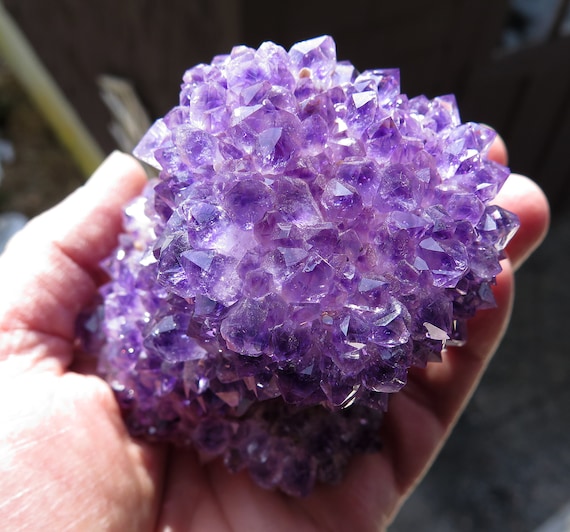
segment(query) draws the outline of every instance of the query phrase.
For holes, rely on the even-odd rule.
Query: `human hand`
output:
[[[548,206],[540,190],[528,179],[512,175],[496,201],[521,217],[521,228],[508,247],[509,260],[505,261],[495,291],[498,308],[480,312],[470,323],[470,341],[465,347],[447,349],[442,363],[411,371],[408,385],[391,399],[383,430],[384,449],[379,453],[355,457],[343,482],[337,486],[318,486],[308,498],[296,499],[257,487],[245,473],[229,474],[219,460],[203,465],[194,452],[135,440],[126,431],[110,387],[92,372],[91,364],[74,351],[74,325],[78,312],[90,301],[102,279],[98,263],[113,250],[121,223],[121,206],[142,189],[146,177],[136,162],[126,155],[113,154],[86,185],[50,211],[35,219],[11,242],[0,261],[0,518],[6,530],[101,530],[290,531],[370,531],[385,528],[436,455],[473,390],[501,338],[509,318],[513,292],[513,272],[543,239],[548,223]],[[502,163],[507,156],[503,146],[497,142],[491,156]]]

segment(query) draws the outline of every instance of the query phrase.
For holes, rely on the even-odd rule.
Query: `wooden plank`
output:
[[[506,139],[512,121],[518,110],[518,103],[525,88],[525,81],[524,76],[502,76],[484,71],[478,75],[471,76],[463,94],[458,97],[462,119],[466,121],[484,122],[497,130]]]
[[[511,170],[531,176],[543,187],[554,206],[561,205],[562,198],[570,192],[566,184],[569,178],[567,153],[570,142],[570,114],[566,110],[570,104],[570,37],[565,37],[556,41],[496,57],[490,62],[479,66],[472,74],[461,106],[470,114],[466,118],[489,123],[503,135],[508,146]]]
[[[109,151],[115,145],[107,130],[111,118],[98,94],[97,79],[100,74],[113,74],[130,80],[153,117],[159,116],[175,104],[182,74],[185,69],[199,62],[209,61],[213,55],[224,52],[241,39],[240,3],[232,0],[171,0],[168,10],[162,2],[147,0],[98,0],[94,2],[78,2],[74,0],[4,0],[6,6],[28,37],[44,63],[57,80],[67,97],[104,148]]]
[[[298,0],[288,0],[269,10],[267,0],[171,0],[167,8],[156,0],[99,0],[95,3],[72,0],[4,0],[6,6],[27,34],[46,65],[96,137],[108,150],[114,146],[106,130],[111,117],[99,98],[96,81],[99,74],[111,74],[130,79],[152,117],[160,116],[176,102],[181,75],[186,68],[229,50],[235,43],[242,42],[254,46],[267,39],[289,46],[294,42],[323,33],[331,33],[337,42],[339,59],[350,59],[359,68],[398,67],[402,70],[403,90],[412,96],[423,92],[430,96],[450,92],[457,94],[463,119],[487,122],[507,138],[514,170],[534,174],[539,167],[544,171],[537,179],[546,189],[559,190],[565,179],[566,160],[556,160],[562,155],[569,116],[560,110],[567,107],[570,70],[570,37],[508,55],[496,54],[508,0],[402,0],[398,2],[379,2],[375,0],[329,1],[326,5]]]
[[[507,139],[516,151],[516,163],[532,175],[537,174],[545,151],[552,141],[562,117],[561,112],[566,104],[570,85],[570,71],[557,70],[547,70],[537,69],[529,79],[529,84],[523,99],[511,125]]]
[[[543,153],[543,157],[540,165],[537,170],[537,175],[551,203],[554,212],[560,212],[561,210],[570,208],[570,158],[569,154],[570,148],[570,91],[566,96],[564,109],[560,110],[558,126],[550,137],[547,145]]]
[[[471,73],[482,65],[487,64],[491,61],[494,50],[498,47],[509,3],[509,0],[479,0],[475,3],[471,0],[465,0],[455,3],[454,23],[449,27],[446,38],[446,68],[444,72],[445,78],[444,83],[452,87],[455,93],[459,96],[465,91],[471,78]]]
[[[453,19],[455,0],[443,0],[427,2],[423,0],[402,0],[398,2],[380,2],[376,0],[353,0],[348,4],[339,0],[328,0],[325,10],[322,3],[308,3],[303,0],[290,0],[279,4],[279,17],[266,17],[266,0],[243,0],[244,34],[250,44],[255,46],[264,40],[273,40],[287,47],[299,40],[312,37],[322,33],[330,34],[335,38],[339,59],[348,59],[360,70],[371,68],[396,67],[401,69],[405,91],[411,94],[426,93],[434,95],[440,85],[439,81],[443,64],[443,51]]]

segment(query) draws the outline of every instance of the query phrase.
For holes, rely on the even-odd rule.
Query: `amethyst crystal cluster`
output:
[[[100,368],[117,395],[130,430],[136,435],[195,447],[205,457],[222,456],[231,471],[247,468],[256,483],[295,495],[307,494],[316,482],[338,482],[351,455],[379,449],[379,427],[388,396],[404,387],[408,369],[438,359],[445,344],[464,342],[464,323],[478,309],[493,305],[492,288],[505,245],[518,226],[514,215],[490,203],[510,172],[486,157],[495,134],[483,125],[461,123],[453,96],[409,98],[400,93],[398,70],[370,70],[359,74],[349,62],[337,62],[334,41],[327,36],[296,44],[288,51],[268,41],[255,50],[242,45],[184,73],[179,105],[155,123],[135,150],[136,156],[160,170],[159,178],[126,211],[126,226],[116,253],[106,263],[112,281],[102,288],[104,315],[99,326],[106,339],[101,351]]]

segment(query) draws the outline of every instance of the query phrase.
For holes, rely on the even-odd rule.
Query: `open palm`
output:
[[[447,350],[442,363],[411,371],[407,388],[392,398],[383,429],[384,449],[379,453],[354,458],[344,481],[338,486],[318,486],[310,497],[299,499],[258,488],[245,473],[229,474],[218,460],[202,465],[192,451],[143,442],[128,436],[110,387],[92,372],[92,363],[74,350],[74,324],[79,310],[89,302],[102,278],[97,263],[114,248],[121,223],[121,206],[142,188],[146,177],[133,159],[118,153],[110,157],[87,184],[55,208],[35,219],[13,240],[0,261],[0,517],[5,530],[94,530],[291,531],[371,531],[385,528],[441,447],[501,338],[509,316],[513,290],[511,266],[517,267],[542,240],[548,223],[548,206],[540,190],[528,179],[512,175],[501,193],[500,204],[521,216],[521,229],[508,248],[510,261],[506,261],[495,292],[498,308],[480,313],[470,324],[470,342],[465,348]],[[499,143],[493,157],[502,161],[507,156]]]

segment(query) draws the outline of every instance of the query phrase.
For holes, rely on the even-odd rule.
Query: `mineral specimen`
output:
[[[308,494],[316,482],[338,482],[352,454],[379,450],[379,429],[388,397],[405,386],[408,369],[438,359],[445,344],[464,342],[464,324],[477,310],[493,305],[491,286],[501,269],[499,260],[518,223],[514,215],[491,203],[510,171],[486,157],[495,135],[487,126],[461,122],[453,96],[409,98],[400,92],[398,70],[370,70],[359,74],[349,62],[337,62],[334,39],[326,36],[295,44],[289,51],[268,41],[256,49],[241,46],[185,72],[178,105],[152,126],[134,153],[161,173],[126,210],[125,229],[115,254],[105,262],[111,281],[101,289],[103,308],[89,323],[105,338],[100,350],[100,370],[114,390],[132,434],[195,448],[206,457],[222,457],[231,471],[247,468],[257,484],[298,496]]]

